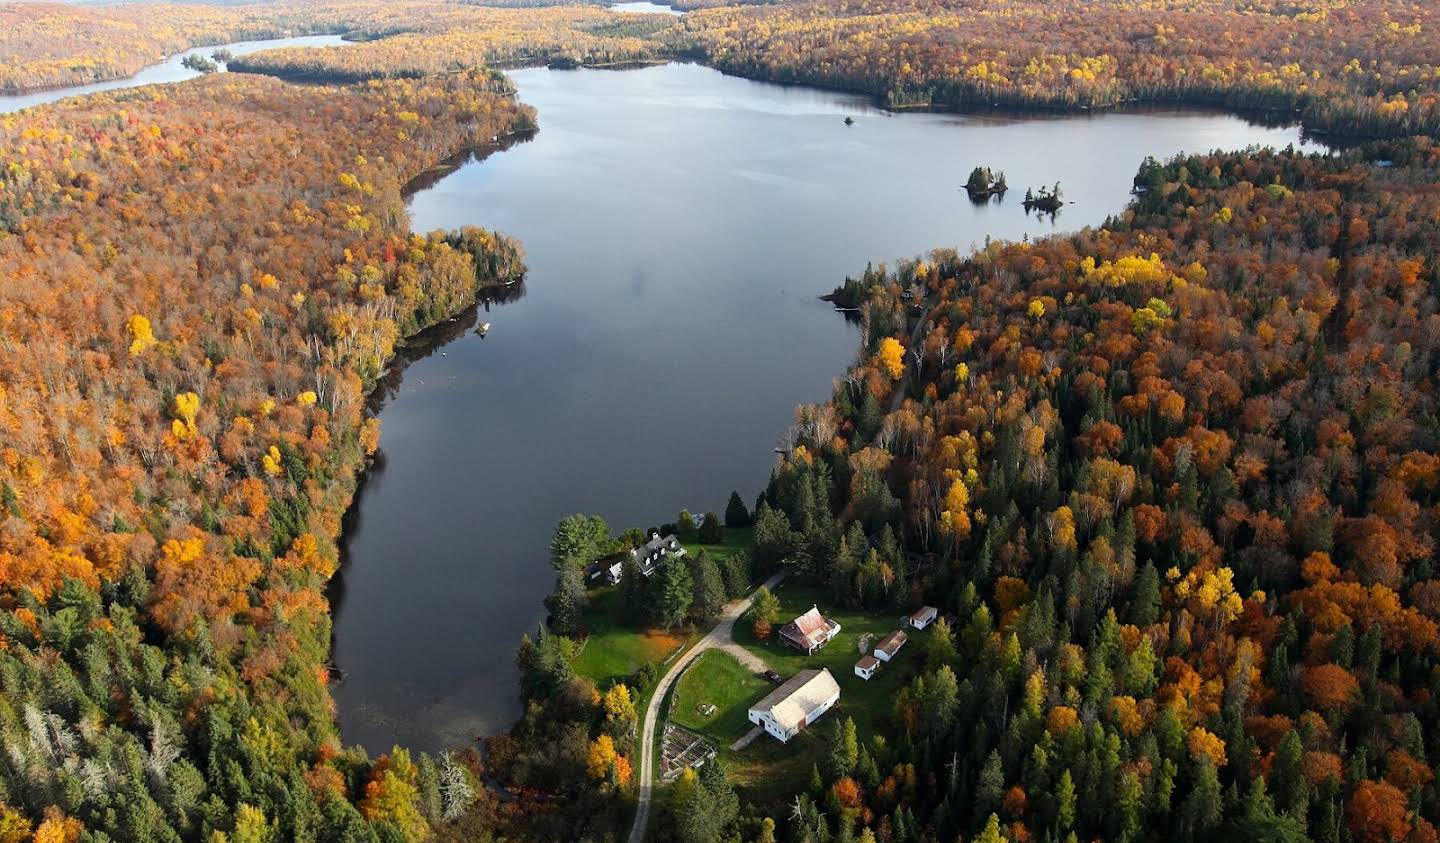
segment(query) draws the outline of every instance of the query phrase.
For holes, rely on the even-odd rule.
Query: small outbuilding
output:
[[[922,630],[926,628],[934,622],[938,616],[938,608],[931,606],[923,606],[909,617],[909,625],[918,630]]]
[[[895,630],[875,645],[873,652],[874,657],[879,661],[888,662],[895,656],[908,640],[906,633],[901,630]]]
[[[880,665],[880,661],[872,655],[864,655],[854,666],[854,674],[864,680],[868,681]]]

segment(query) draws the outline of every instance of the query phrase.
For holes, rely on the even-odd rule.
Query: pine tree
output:
[[[1155,623],[1159,616],[1160,606],[1160,585],[1158,573],[1153,564],[1147,561],[1138,573],[1134,584],[1130,607],[1130,621],[1139,626],[1148,626]]]
[[[942,617],[933,624],[926,650],[926,668],[932,671],[955,664],[958,657],[949,625]]]
[[[923,703],[924,727],[928,728],[930,735],[942,738],[947,736],[955,721],[958,706],[959,694],[958,682],[952,669],[947,665],[940,668],[925,684]]]
[[[852,774],[858,761],[858,740],[853,719],[847,717],[844,721],[837,720],[833,722],[828,750],[825,759],[827,764],[826,773],[828,780],[832,782]]]
[[[1001,757],[997,750],[991,750],[981,770],[976,787],[977,810],[981,812],[997,809],[1003,796],[1005,781]]]
[[[1057,822],[1058,830],[1062,832],[1070,831],[1074,826],[1076,815],[1076,793],[1071,771],[1067,767],[1062,773],[1056,788],[1057,812]]]
[[[741,528],[751,525],[751,515],[737,491],[732,491],[726,506],[725,517],[725,526],[732,528]]]
[[[1223,808],[1221,788],[1216,768],[1209,760],[1203,758],[1195,762],[1195,779],[1194,784],[1185,802],[1183,813],[1184,827],[1191,839],[1209,839],[1221,820]]]
[[[688,613],[694,597],[694,579],[687,564],[672,559],[661,563],[648,580],[647,595],[647,604],[652,622],[666,629],[670,629],[682,622]]]
[[[1275,781],[1275,798],[1281,811],[1291,816],[1302,820],[1306,817],[1308,804],[1308,787],[1302,771],[1303,749],[1298,733],[1292,728],[1282,740],[1277,750],[1273,770]]]
[[[718,567],[713,560],[703,553],[695,557],[692,564],[693,592],[691,611],[697,619],[704,623],[709,623],[719,616],[726,602],[726,593],[723,580]]]
[[[647,581],[640,573],[638,564],[632,554],[626,553],[621,563],[621,576],[619,584],[622,621],[628,624],[638,624],[646,619],[647,612],[646,601]]]
[[[1118,810],[1118,819],[1119,839],[1123,841],[1135,840],[1141,831],[1144,793],[1139,778],[1133,770],[1128,770],[1121,776],[1118,793],[1116,795],[1116,806]]]
[[[575,635],[581,630],[583,614],[587,601],[581,568],[567,567],[557,575],[554,591],[545,599],[545,605],[550,614],[552,629],[564,635]]]

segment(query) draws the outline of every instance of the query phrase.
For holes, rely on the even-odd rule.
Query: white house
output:
[[[649,577],[668,557],[685,557],[686,551],[674,534],[662,537],[657,532],[645,543],[631,551],[631,556],[642,576]],[[597,560],[586,567],[586,574],[591,581],[603,576],[606,582],[612,585],[618,584],[623,576],[623,562],[615,562],[607,566],[604,562]]]
[[[889,662],[908,641],[908,637],[903,630],[895,630],[877,643],[873,650],[873,657],[879,661]]]
[[[784,744],[807,725],[814,722],[834,705],[840,699],[840,687],[828,669],[812,669],[799,672],[749,709],[748,716],[750,722],[761,726],[770,734]]]
[[[872,655],[864,655],[854,666],[854,674],[867,682],[873,674],[880,666],[880,661]]]
[[[938,616],[938,611],[936,607],[930,606],[924,606],[909,617],[909,622],[912,627],[916,629],[923,630],[936,620]]]
[[[668,556],[683,556],[687,553],[674,534],[662,537],[657,533],[650,540],[630,552],[641,574],[647,577],[651,575]]]

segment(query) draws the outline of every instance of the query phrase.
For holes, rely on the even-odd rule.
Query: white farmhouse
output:
[[[834,705],[840,699],[840,687],[828,669],[810,669],[797,673],[750,709],[748,714],[750,722],[761,726],[770,734],[783,743],[788,741],[807,725],[814,722]]]

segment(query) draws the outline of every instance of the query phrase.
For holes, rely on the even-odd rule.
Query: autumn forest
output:
[[[820,722],[824,755],[785,793],[761,793],[712,763],[659,790],[650,839],[803,843],[1250,839],[1371,843],[1440,841],[1440,568],[1440,190],[1440,9],[1407,0],[995,0],[865,0],[679,4],[687,15],[620,15],[599,4],[346,0],[324,3],[0,6],[0,88],[12,92],[122,78],[176,50],[262,37],[343,34],[351,45],[256,52],[191,81],[95,93],[0,116],[0,841],[624,840],[637,810],[636,729],[657,679],[655,666],[604,684],[577,670],[589,625],[578,562],[632,549],[647,536],[568,518],[551,547],[558,574],[548,625],[514,642],[524,716],[505,734],[437,754],[346,746],[335,723],[330,596],[345,514],[384,437],[367,399],[408,340],[526,275],[523,243],[482,226],[412,232],[406,188],[462,152],[492,150],[545,124],[503,71],[524,66],[623,68],[684,59],[757,80],[845,89],[892,110],[1100,110],[1146,104],[1217,107],[1301,125],[1344,151],[1226,150],[1143,163],[1131,199],[1100,227],[960,251],[948,247],[825,281],[859,309],[861,345],[854,361],[837,360],[830,399],[800,406],[759,499],[675,529],[712,548],[743,534],[745,553],[697,559],[621,596],[631,627],[702,636],[730,601],[779,570],[849,611],[890,615],[940,607],[916,674],[866,725]]]

